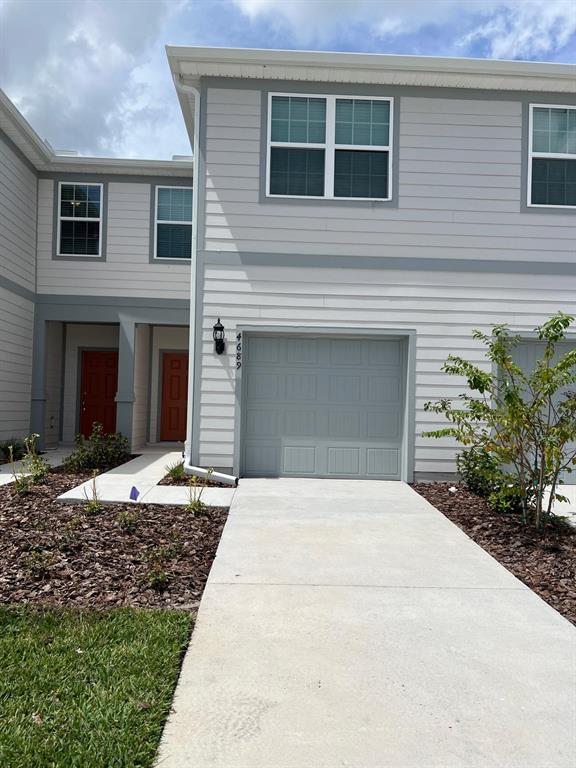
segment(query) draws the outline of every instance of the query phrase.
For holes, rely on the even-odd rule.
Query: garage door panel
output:
[[[395,403],[400,402],[401,398],[401,389],[402,391],[400,375],[372,376],[368,377],[368,401],[371,403],[375,402],[390,403]]]
[[[367,437],[372,439],[391,440],[400,439],[401,435],[401,416],[398,411],[388,412],[378,412],[370,411],[367,415]]]
[[[383,366],[391,366],[396,367],[400,365],[402,361],[402,343],[399,341],[375,341],[367,341],[368,365]]]
[[[400,455],[398,449],[370,448],[367,451],[367,475],[398,475],[400,468]]]
[[[342,375],[334,374],[329,377],[328,398],[330,402],[344,403],[357,402],[360,400],[361,388],[361,380],[359,376]]]
[[[318,353],[318,344],[316,339],[287,339],[285,343],[286,349],[286,359],[288,363],[301,364],[316,364],[319,362]]]
[[[248,351],[242,371],[247,384],[243,389],[242,420],[242,474],[248,476],[323,476],[399,478],[401,470],[402,427],[404,419],[405,354],[402,342],[395,340],[341,339],[329,336],[322,338],[275,337],[266,344],[248,335],[243,343]],[[264,355],[273,360],[272,345],[277,350],[277,359],[269,364],[263,361]],[[252,344],[257,341],[256,353],[252,355]]]
[[[295,445],[285,445],[282,451],[282,472],[285,474],[291,474],[302,475],[307,474],[312,475],[316,474],[318,470],[317,461],[317,449],[315,446]]]
[[[249,346],[247,358],[249,362],[256,363],[278,363],[280,359],[280,349],[273,339],[269,338],[253,338]]]
[[[330,348],[329,361],[332,365],[339,366],[354,366],[361,365],[363,361],[362,359],[363,355],[364,347],[358,344],[357,340],[337,340],[335,339],[330,341]]]
[[[316,401],[317,397],[317,380],[316,375],[312,374],[296,373],[290,373],[285,376],[286,386],[286,399],[290,401]]]

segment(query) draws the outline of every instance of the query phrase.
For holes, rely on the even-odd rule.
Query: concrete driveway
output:
[[[206,589],[158,757],[162,768],[548,768],[576,767],[576,629],[508,572],[408,486],[394,481],[241,480]]]

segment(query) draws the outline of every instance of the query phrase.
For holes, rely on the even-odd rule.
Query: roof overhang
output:
[[[3,91],[0,88],[0,128],[27,160],[38,172],[59,173],[88,173],[159,176],[191,176],[193,171],[193,161],[173,160],[156,160],[95,157],[58,154],[45,142],[38,135]]]
[[[370,54],[202,47],[166,46],[167,53],[173,77],[180,82],[197,81],[204,77],[235,78],[261,80],[287,80],[309,82],[372,84],[407,86],[423,86],[514,91],[528,91],[576,94],[576,65],[533,62]]]

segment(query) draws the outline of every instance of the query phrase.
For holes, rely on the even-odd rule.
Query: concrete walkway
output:
[[[99,501],[103,503],[125,503],[130,501],[132,488],[136,488],[138,492],[137,503],[172,505],[186,505],[190,499],[189,487],[185,486],[158,486],[167,473],[167,468],[182,461],[181,451],[170,451],[146,449],[141,455],[115,468],[96,477],[96,489]],[[202,501],[210,506],[229,506],[236,489],[229,488],[207,487],[202,494]],[[92,479],[69,490],[58,497],[59,501],[74,503],[82,502],[93,496]]]
[[[368,481],[241,480],[209,579],[160,748],[158,766],[170,768],[571,768],[576,765],[576,629],[405,484]]]

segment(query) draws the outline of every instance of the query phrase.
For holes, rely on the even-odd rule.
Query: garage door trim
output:
[[[388,328],[373,328],[369,329],[326,327],[268,326],[241,325],[236,328],[236,361],[235,402],[234,473],[238,476],[242,476],[243,414],[244,395],[242,382],[245,367],[242,355],[247,339],[257,336],[272,336],[277,335],[297,336],[311,335],[324,338],[354,337],[360,340],[389,339],[395,338],[404,340],[406,348],[404,410],[402,417],[402,425],[403,435],[400,458],[401,464],[400,479],[412,483],[414,468],[415,424],[415,373],[416,351],[416,331],[412,329]]]

